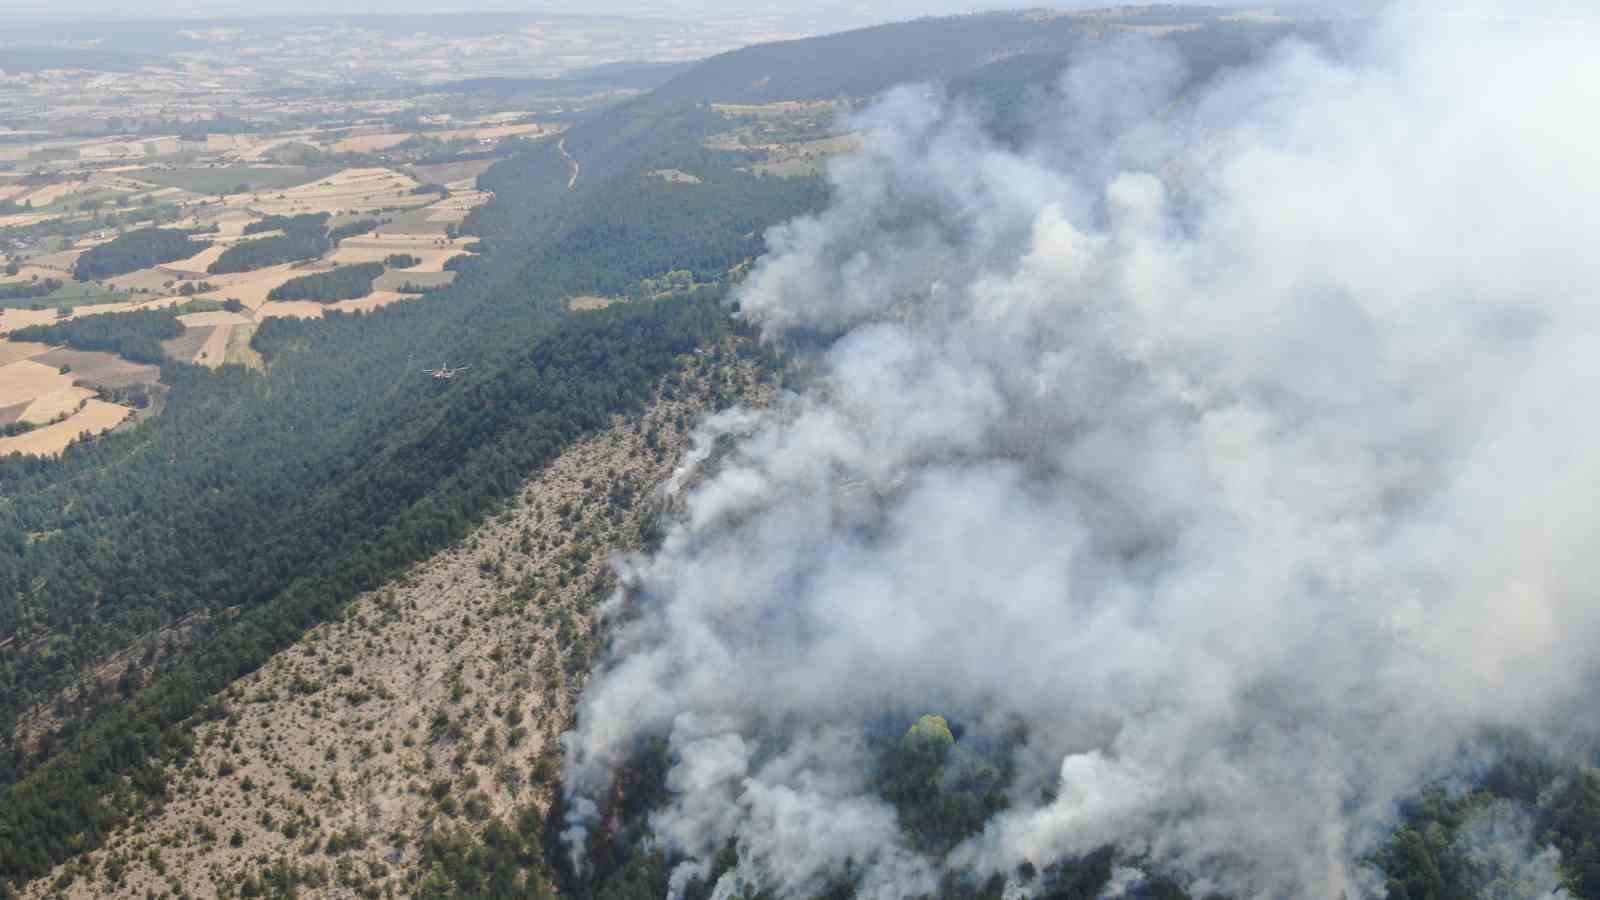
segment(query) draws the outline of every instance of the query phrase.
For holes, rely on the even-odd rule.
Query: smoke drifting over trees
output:
[[[1250,896],[1359,896],[1375,888],[1363,859],[1395,822],[1396,801],[1435,779],[1471,775],[1486,728],[1523,729],[1557,750],[1576,750],[1572,710],[1594,673],[1600,629],[1592,499],[1600,488],[1600,420],[1586,407],[1600,378],[1600,220],[1595,15],[1526,19],[1483,15],[1391,17],[1338,60],[1289,44],[1263,65],[1187,90],[1181,63],[1156,42],[1119,43],[1071,68],[1024,148],[997,145],[962,104],[916,87],[896,92],[862,115],[867,151],[834,169],[835,205],[780,228],[737,299],[767,334],[830,334],[816,385],[769,411],[728,413],[702,426],[700,470],[673,481],[684,511],[653,558],[629,561],[612,659],[591,679],[569,747],[570,842],[582,845],[617,766],[644,735],[669,738],[672,800],[650,820],[658,842],[693,859],[674,878],[682,886],[734,838],[740,859],[719,895],[741,880],[800,897],[854,865],[861,897],[931,892],[946,869],[1002,874],[1029,891],[1018,871],[1114,844],[1207,890]],[[873,778],[877,746],[929,712],[949,719],[955,753],[1008,761],[1007,808],[946,852],[915,844]],[[1506,867],[1530,877],[1554,867],[1538,853]]]

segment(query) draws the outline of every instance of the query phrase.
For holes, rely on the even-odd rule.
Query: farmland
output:
[[[253,344],[260,325],[275,319],[320,319],[332,313],[371,313],[396,304],[419,302],[456,281],[458,267],[483,249],[469,231],[473,212],[494,198],[478,181],[498,161],[545,141],[554,147],[583,110],[624,100],[638,91],[576,82],[565,92],[543,85],[541,98],[494,89],[479,93],[421,87],[400,97],[319,94],[316,103],[228,94],[244,106],[210,122],[165,122],[126,134],[110,133],[131,123],[111,100],[86,112],[103,133],[83,134],[80,121],[66,128],[46,115],[16,121],[29,125],[0,147],[0,285],[14,285],[9,299],[0,299],[0,334],[84,316],[154,309],[198,301],[210,306],[180,314],[183,334],[160,342],[168,362],[217,370],[230,364],[260,371],[269,362]],[[710,110],[725,123],[700,142],[707,151],[737,153],[746,172],[804,179],[820,173],[830,158],[856,150],[861,139],[839,128],[849,104],[834,101],[716,104]],[[97,391],[99,386],[58,375],[43,394],[29,368],[61,348],[21,349],[0,342],[0,377],[17,397],[0,408],[19,422],[71,404],[69,391]],[[361,288],[318,299],[286,285],[323,284],[336,271],[383,265]],[[643,172],[643,181],[685,192],[706,190],[701,173],[665,165]],[[23,85],[0,78],[0,124],[9,98],[53,90],[36,79]],[[614,301],[613,288],[569,297],[568,310],[598,309]],[[0,446],[24,452],[60,453],[60,441],[38,436]],[[123,250],[133,234],[166,249],[143,260]],[[180,85],[156,77],[138,88],[181,96]],[[569,156],[560,177],[567,186],[581,164]],[[134,377],[139,383],[154,382],[156,369],[149,366]],[[103,83],[133,90],[126,80],[102,74]],[[103,424],[110,415],[99,407],[89,424]]]
[[[419,302],[457,278],[451,262],[475,255],[474,239],[458,233],[473,211],[493,198],[476,180],[498,160],[566,131],[573,115],[638,94],[638,87],[589,81],[541,85],[539,97],[432,86],[431,76],[404,90],[331,90],[297,60],[294,48],[272,37],[247,65],[202,51],[171,60],[172,70],[0,73],[0,427],[7,430],[0,452],[58,456],[69,441],[119,425],[132,412],[119,391],[131,385],[155,386],[161,370],[110,355],[7,339],[13,331],[94,317],[198,303],[177,317],[183,332],[158,344],[168,364],[262,370],[269,362],[253,344],[260,324],[282,318],[317,319],[332,313],[371,313],[398,303]],[[373,278],[324,301],[273,292],[351,266],[377,267]],[[162,110],[191,109],[192,116],[175,117]],[[346,67],[377,65],[379,56]]]
[[[138,180],[156,186],[165,186],[200,195],[213,195],[280,190],[296,187],[334,174],[338,169],[330,167],[280,166],[273,167],[214,165],[205,167],[149,167],[138,170]]]

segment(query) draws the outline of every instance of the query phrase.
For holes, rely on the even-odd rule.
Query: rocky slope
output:
[[[529,805],[544,806],[559,778],[559,736],[569,724],[574,700],[597,649],[597,609],[612,590],[611,555],[638,546],[660,512],[655,490],[679,460],[692,424],[721,395],[759,404],[771,392],[730,349],[685,359],[681,372],[665,380],[651,409],[571,447],[462,544],[419,565],[405,577],[350,604],[342,621],[324,625],[216,697],[195,733],[193,754],[174,770],[170,799],[157,814],[110,837],[105,846],[31,884],[26,897],[248,896],[287,871],[318,896],[404,896],[416,883],[420,842],[436,828],[471,827]]]

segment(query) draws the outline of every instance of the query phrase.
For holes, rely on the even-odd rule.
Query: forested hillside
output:
[[[1002,12],[943,18],[929,18],[808,39],[758,45],[718,56],[663,85],[654,95],[659,100],[711,99],[725,104],[869,97],[904,83],[956,81],[983,66],[1015,56],[1041,54],[1055,57],[1109,37],[1137,35],[1132,29],[1184,26],[1163,38],[1174,42],[1200,78],[1225,65],[1237,65],[1286,35],[1315,39],[1323,33],[1320,25],[1224,20],[1227,12],[1204,7],[1162,6],[1129,10],[1105,17],[1048,11]]]
[[[652,821],[676,790],[665,740],[639,739],[594,811],[589,843],[573,846],[557,748],[583,681],[609,639],[597,611],[611,587],[605,555],[660,544],[657,510],[644,502],[699,414],[800,373],[804,347],[764,342],[728,310],[730,289],[765,247],[765,229],[830,202],[824,176],[761,174],[750,153],[706,147],[736,120],[711,104],[869,97],[902,82],[937,81],[962,98],[998,144],[1030,138],[1027,104],[1051,93],[1082,42],[1106,38],[1103,21],[1066,15],[1013,13],[929,20],[740,50],[697,65],[593,74],[623,84],[663,84],[654,92],[582,117],[563,135],[525,144],[477,178],[495,196],[460,226],[480,239],[473,256],[451,261],[455,282],[369,314],[264,320],[252,340],[266,370],[166,364],[164,412],[139,426],[71,446],[62,459],[0,458],[0,895],[182,895],[658,898],[730,896],[716,885],[752,849],[732,840],[703,868],[651,839]],[[1035,897],[1203,897],[1145,849],[1089,844],[1086,852],[1045,851],[1015,874],[980,871],[952,854],[1009,806],[1013,791],[1053,792],[1016,779],[1023,727],[986,735],[939,708],[882,713],[855,753],[861,794],[886,803],[895,844],[936,862],[942,881],[925,896],[1002,900],[1011,876]],[[1513,806],[1539,840],[1561,848],[1564,881],[1576,896],[1600,892],[1600,784],[1588,770],[1505,739],[1512,749],[1477,782],[1421,789],[1370,863],[1396,899],[1517,896],[1517,879],[1470,844],[1481,819]],[[1199,25],[1170,35],[1198,78],[1248,59],[1286,32],[1321,39],[1321,28],[1218,19],[1211,8],[1159,7],[1118,20],[1127,26]],[[210,269],[228,273],[321,254],[341,236],[325,216],[277,216],[248,230],[286,232],[233,244]],[[158,358],[178,310],[46,325],[24,336]],[[331,299],[362,294],[385,265],[360,263],[287,281],[270,299]],[[137,236],[140,260],[193,253],[185,233]],[[99,273],[128,265],[131,234],[88,264]],[[452,89],[539,92],[543,83],[489,80]],[[855,897],[853,868],[815,896]],[[786,884],[748,883],[737,896],[787,897]],[[650,598],[629,596],[619,613],[646,615]],[[468,367],[450,379],[426,374],[439,364]]]
[[[466,226],[493,248],[461,266],[463,277],[421,301],[358,317],[267,321],[253,342],[270,364],[264,376],[241,368],[168,367],[170,391],[163,414],[143,428],[72,448],[60,463],[15,457],[0,461],[0,725],[8,737],[0,777],[9,787],[0,815],[0,879],[18,882],[37,876],[164,795],[163,765],[186,747],[191,720],[209,695],[404,566],[450,543],[566,445],[641,402],[674,359],[733,327],[720,300],[729,267],[757,253],[762,229],[822,202],[819,181],[778,181],[736,172],[697,144],[718,119],[676,103],[666,111],[623,109],[573,130],[568,143],[584,152],[585,177],[568,190],[568,170],[552,141],[538,144],[482,177],[497,199]],[[673,298],[569,317],[560,302],[575,289],[618,288],[686,264],[697,266],[707,287]],[[658,159],[693,160],[709,177],[693,202],[680,203],[644,174]],[[83,680],[88,668],[137,642],[141,648],[121,681]],[[472,365],[469,377],[439,384],[419,371],[443,357]],[[229,250],[250,266],[279,239],[264,236]],[[325,223],[295,222],[286,240],[326,241]]]

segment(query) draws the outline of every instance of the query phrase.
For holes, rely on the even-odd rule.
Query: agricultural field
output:
[[[409,21],[397,32],[319,20],[256,21],[163,34],[147,45],[113,27],[98,37],[79,34],[0,35],[0,60],[6,46],[103,46],[109,50],[45,52],[85,66],[0,66],[0,427],[70,415],[71,420],[8,436],[0,452],[60,454],[64,436],[117,425],[113,412],[86,399],[105,384],[155,382],[158,370],[114,356],[9,340],[20,329],[204,301],[211,311],[180,314],[181,334],[158,341],[166,360],[213,369],[233,364],[261,370],[267,364],[251,342],[261,322],[280,317],[314,318],[420,301],[456,280],[450,261],[473,254],[470,219],[493,195],[479,188],[478,177],[532,142],[559,140],[579,117],[639,96],[671,77],[675,65],[760,40],[791,36],[735,19],[685,30],[665,23],[540,16],[509,24],[486,21],[424,35],[444,23]],[[328,300],[268,299],[274,290],[295,279],[349,265],[386,264],[362,296]],[[290,236],[264,219],[326,214],[327,236]],[[605,70],[624,55],[660,61],[653,77]],[[183,232],[196,249],[172,259],[181,241],[150,229]],[[146,232],[146,256],[131,252],[123,234]],[[674,170],[660,177],[691,184],[695,176]],[[257,250],[242,249],[248,242],[277,239]]]
[[[190,167],[176,168],[154,167],[137,170],[137,180],[153,185],[171,187],[197,195],[213,195],[282,190],[296,187],[325,178],[338,170],[329,167],[279,166],[268,167],[251,166],[214,165],[205,167]]]
[[[782,177],[808,177],[824,172],[828,159],[858,151],[862,145],[861,136],[843,130],[845,117],[850,109],[849,104],[839,101],[787,101],[767,104],[714,104],[712,108],[730,122],[730,129],[709,136],[702,142],[707,149],[756,154],[762,158],[748,165],[751,171]]]
[[[85,400],[81,409],[66,419],[16,436],[0,438],[0,457],[16,453],[27,455],[52,457],[58,456],[73,442],[85,434],[96,435],[113,429],[134,412],[129,408],[97,399]]]
[[[456,277],[444,264],[470,252],[454,230],[492,195],[476,189],[476,177],[494,163],[475,138],[473,159],[414,166],[369,157],[412,138],[412,132],[351,133],[340,128],[323,139],[315,129],[288,134],[284,141],[325,153],[361,156],[359,165],[264,165],[257,154],[283,143],[209,135],[199,156],[194,146],[166,159],[153,141],[144,153],[117,152],[117,166],[98,165],[112,143],[52,141],[49,148],[63,156],[50,176],[0,171],[0,230],[0,291],[10,285],[12,296],[0,295],[0,452],[57,456],[72,440],[119,426],[134,410],[98,399],[97,390],[156,383],[159,370],[112,356],[5,339],[10,332],[79,318],[210,301],[214,311],[182,314],[183,334],[160,343],[168,360],[215,369],[230,363],[260,370],[266,363],[250,343],[260,322],[277,317],[320,318],[329,311],[364,312],[418,299]],[[326,214],[326,228],[370,223],[371,229],[327,241],[321,256],[215,275],[210,271],[231,247],[283,235],[267,218]],[[191,255],[82,281],[79,257],[131,230],[153,227],[185,231],[200,249]],[[295,278],[355,263],[381,263],[401,255],[415,257],[415,265],[386,268],[363,296],[329,302],[267,300],[272,290]],[[517,136],[540,130],[483,121],[472,129],[512,128]]]
[[[100,388],[126,388],[136,384],[154,385],[160,372],[155,367],[131,363],[109,354],[53,348],[39,343],[0,342],[0,430],[0,457],[14,453],[55,457],[84,434],[96,435],[119,425],[134,411],[128,407],[104,401],[97,396]],[[16,428],[28,426],[32,427],[15,434]]]

